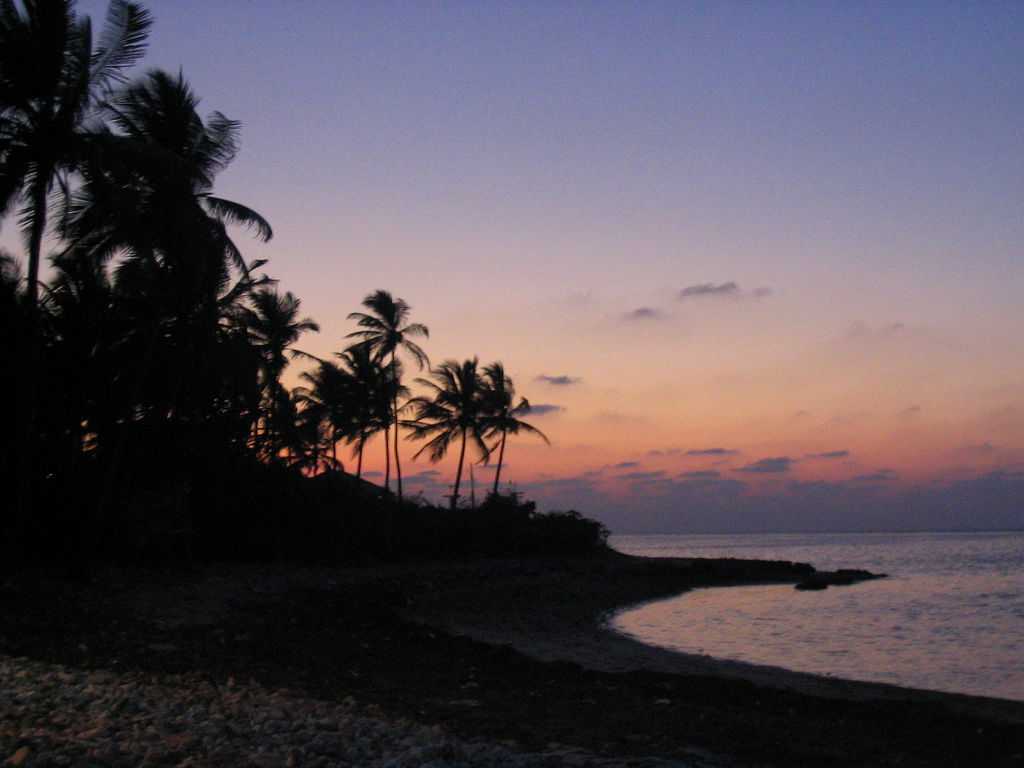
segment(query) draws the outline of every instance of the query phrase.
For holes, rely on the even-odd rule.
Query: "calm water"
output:
[[[808,562],[820,569],[853,567],[891,574],[887,579],[816,592],[794,590],[791,585],[703,589],[622,612],[611,621],[616,629],[647,643],[684,651],[823,674],[923,688],[1024,700],[1024,533],[923,534],[763,534],[720,536],[615,536],[610,543],[622,552],[648,556],[688,556],[778,559]]]

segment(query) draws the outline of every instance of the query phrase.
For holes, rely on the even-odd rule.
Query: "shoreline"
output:
[[[488,643],[509,645],[530,656],[546,662],[568,661],[589,669],[615,673],[645,671],[664,674],[721,676],[808,695],[852,701],[887,700],[942,704],[966,713],[979,714],[1015,723],[1024,723],[1024,701],[879,682],[852,679],[796,670],[785,667],[716,657],[712,654],[697,654],[649,644],[609,626],[614,615],[648,604],[678,597],[696,589],[795,584],[805,577],[800,570],[805,564],[776,561],[742,560],[728,558],[716,561],[702,558],[661,558],[615,553],[619,556],[668,568],[674,565],[686,568],[691,561],[744,563],[757,566],[795,567],[790,575],[773,578],[751,577],[737,580],[732,574],[708,575],[678,590],[612,604],[594,614],[592,606],[571,606],[551,607],[539,612],[513,610],[508,616],[479,620],[464,612],[455,616],[443,610],[431,616],[418,613],[417,620]],[[589,623],[586,614],[592,613]]]
[[[86,585],[29,577],[0,588],[0,609],[14,618],[0,633],[0,670],[39,689],[35,676],[72,676],[82,684],[67,701],[50,685],[41,696],[58,696],[12,715],[0,712],[0,761],[23,746],[42,756],[61,749],[80,761],[118,739],[130,747],[128,756],[107,764],[138,764],[148,749],[155,765],[177,765],[186,756],[194,766],[256,761],[246,743],[270,750],[263,763],[327,766],[353,760],[335,734],[370,728],[380,764],[417,765],[415,754],[458,755],[457,765],[557,765],[718,766],[792,764],[956,765],[974,759],[988,765],[1020,765],[1024,740],[1024,704],[841,680],[680,654],[646,645],[602,627],[600,616],[633,603],[662,598],[705,584],[784,583],[806,577],[808,566],[770,561],[644,559],[611,552],[590,558],[492,560],[339,568],[222,565],[171,571],[110,570]],[[143,715],[118,710],[76,743],[52,732],[51,711],[73,719],[86,689],[108,702],[123,701],[119,686],[137,691]],[[195,696],[228,723],[214,735],[151,702],[150,685],[181,703]],[[154,717],[152,741],[136,743],[132,723],[140,716]],[[291,712],[292,708],[340,724],[327,734]],[[203,736],[182,752],[181,736],[194,728]],[[308,738],[338,754],[316,753]],[[377,764],[366,751],[361,764]]]
[[[692,591],[707,589],[712,590],[760,585],[752,583],[746,584],[700,586],[674,596],[653,598],[608,611],[600,620],[600,629],[615,638],[639,644],[645,649],[659,652],[650,654],[650,668],[669,673],[701,670],[747,680],[760,684],[796,690],[817,695],[845,698],[912,698],[925,700],[951,698],[950,705],[961,699],[964,707],[990,709],[993,715],[1005,717],[1010,720],[1024,722],[1024,699],[993,696],[958,691],[924,688],[904,684],[854,678],[818,672],[800,670],[785,666],[716,656],[712,653],[697,653],[649,643],[611,625],[614,618],[622,613],[654,603],[682,597]],[[668,655],[659,665],[660,651]],[[786,583],[771,582],[780,586]],[[643,665],[644,659],[637,659]]]

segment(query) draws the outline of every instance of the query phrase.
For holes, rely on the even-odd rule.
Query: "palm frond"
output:
[[[137,4],[123,0],[111,0],[95,54],[93,54],[90,68],[92,82],[101,89],[107,88],[111,83],[122,83],[126,79],[123,71],[137,63],[145,54],[149,32],[153,22],[153,18],[149,11]]]
[[[226,224],[239,225],[253,230],[261,241],[266,242],[272,239],[273,233],[271,226],[262,216],[255,211],[241,204],[228,200],[210,195],[204,195],[202,199],[204,204],[210,212]]]

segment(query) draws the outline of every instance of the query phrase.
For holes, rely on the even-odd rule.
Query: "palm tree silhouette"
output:
[[[403,492],[399,448],[399,426],[398,389],[401,385],[400,369],[397,362],[397,354],[400,349],[410,354],[420,369],[430,364],[426,354],[411,338],[429,337],[429,328],[419,323],[407,324],[410,308],[404,300],[393,298],[388,291],[378,290],[364,298],[362,304],[369,312],[353,312],[347,318],[356,321],[358,326],[363,329],[348,334],[347,338],[362,339],[359,343],[365,345],[382,361],[388,357],[392,387],[392,417],[394,425],[394,455],[398,498],[401,503]],[[385,489],[389,489],[389,479],[386,474]]]
[[[74,0],[54,0],[26,3],[22,13],[12,0],[6,1],[0,14],[0,169],[0,212],[5,212],[19,200],[25,200],[19,216],[28,238],[27,301],[32,313],[38,304],[38,276],[42,239],[47,228],[49,195],[55,184],[66,193],[69,188],[69,175],[76,171],[83,158],[92,151],[89,129],[94,110],[113,86],[124,81],[123,72],[143,56],[152,19],[148,12],[135,3],[112,0],[95,50],[90,19],[76,16]]]
[[[25,3],[23,11],[11,0],[6,0],[0,10],[0,218],[21,201],[19,219],[27,236],[28,258],[25,323],[28,373],[21,380],[27,383],[20,386],[21,462],[17,503],[21,516],[32,515],[32,480],[35,464],[36,389],[29,385],[39,365],[39,272],[42,241],[48,226],[49,196],[56,184],[67,198],[71,176],[84,157],[95,150],[88,130],[93,110],[112,86],[124,80],[123,72],[144,56],[151,15],[135,3],[112,0],[97,45],[94,49],[91,20],[76,16],[74,0],[53,0]]]
[[[263,289],[254,293],[251,298],[252,307],[245,314],[245,321],[251,342],[260,355],[263,369],[262,383],[266,405],[265,431],[268,447],[268,458],[275,458],[280,447],[279,439],[285,430],[278,418],[284,410],[281,404],[289,397],[279,380],[290,358],[311,356],[293,346],[305,332],[319,332],[319,325],[308,318],[299,318],[301,301],[288,291],[282,295],[275,289]]]
[[[431,461],[436,463],[444,458],[451,443],[457,439],[461,441],[458,465],[451,501],[452,510],[457,505],[466,451],[467,440],[471,439],[484,459],[490,454],[484,439],[484,432],[486,428],[482,381],[478,372],[478,361],[475,357],[462,362],[448,360],[430,371],[430,378],[417,378],[416,382],[431,390],[431,397],[415,397],[408,403],[415,416],[404,424],[411,430],[410,439],[428,441],[415,455],[415,459],[427,451]]]
[[[536,435],[550,445],[550,441],[544,433],[520,418],[529,414],[531,410],[530,402],[524,397],[520,398],[519,403],[515,402],[516,393],[512,379],[505,374],[503,364],[499,361],[486,366],[483,371],[483,394],[485,415],[484,420],[487,437],[495,439],[495,443],[489,448],[488,455],[498,448],[498,457],[492,492],[495,496],[498,492],[508,434],[517,435],[521,432]]]
[[[391,395],[391,369],[382,367],[366,345],[355,345],[336,355],[341,361],[341,368],[348,378],[348,389],[345,394],[348,426],[343,435],[352,446],[357,459],[356,477],[361,479],[364,449],[368,440],[377,432],[386,431],[391,427],[393,402]],[[385,450],[386,467],[389,473],[390,465],[390,455],[387,444]],[[407,396],[407,388],[399,386],[398,396]]]
[[[232,266],[246,275],[250,270],[227,229],[231,224],[247,227],[263,242],[271,240],[273,231],[264,217],[240,203],[212,195],[214,180],[233,161],[238,152],[240,124],[215,111],[204,121],[198,114],[199,100],[183,77],[156,70],[110,97],[105,110],[115,131],[106,143],[116,150],[83,165],[84,184],[71,203],[63,233],[79,252],[104,261],[120,253],[126,257],[128,269],[161,270],[160,280],[172,285],[180,301],[208,299],[222,286]]]
[[[297,387],[293,393],[296,399],[302,406],[300,414],[305,422],[316,420],[321,424],[329,439],[332,468],[336,469],[342,466],[337,457],[337,443],[348,434],[351,427],[351,382],[347,372],[332,362],[323,361],[312,371],[303,372],[300,377],[308,386]],[[307,432],[313,432],[312,427],[306,427]]]
[[[181,391],[187,376],[195,386],[207,372],[211,356],[196,351],[195,342],[214,338],[227,307],[266,281],[252,278],[251,272],[264,262],[245,263],[227,228],[233,224],[244,225],[265,241],[273,237],[270,225],[254,210],[211,194],[216,175],[233,161],[238,149],[239,124],[214,111],[205,122],[197,113],[199,100],[182,76],[155,71],[110,96],[103,110],[115,132],[107,134],[106,146],[114,151],[94,156],[81,166],[82,184],[73,196],[60,232],[69,243],[69,255],[103,264],[117,257],[116,282],[121,292],[136,303],[139,358],[134,390],[125,405],[134,409],[161,340],[169,347],[175,335],[183,358],[172,370],[176,390]],[[229,287],[233,268],[243,276],[233,288]],[[111,466],[117,469],[119,449],[115,447]],[[199,360],[199,367],[185,360]]]

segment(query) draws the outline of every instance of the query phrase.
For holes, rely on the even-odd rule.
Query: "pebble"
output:
[[[688,764],[651,758],[618,759],[601,757],[552,743],[544,752],[524,752],[509,744],[459,739],[438,725],[427,726],[402,718],[387,718],[375,707],[348,698],[339,702],[318,700],[290,690],[266,688],[254,682],[216,686],[194,674],[149,675],[72,669],[33,660],[0,655],[0,756],[9,755],[3,766],[103,764],[113,766],[203,766],[230,765],[407,768],[426,766],[433,768],[537,768],[541,766],[584,765],[605,768],[625,765],[647,768],[681,767]],[[464,707],[480,704],[474,700],[463,700]]]

